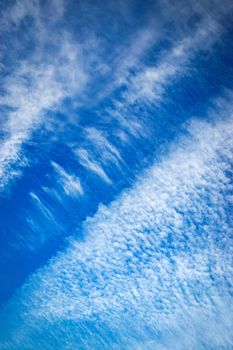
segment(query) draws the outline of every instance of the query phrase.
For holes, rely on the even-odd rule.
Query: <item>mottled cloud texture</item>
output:
[[[74,238],[65,252],[60,253],[48,265],[31,277],[7,308],[6,335],[13,324],[14,337],[1,344],[2,349],[32,349],[37,343],[37,349],[58,347],[64,349],[74,349],[77,341],[83,349],[90,348],[94,342],[96,348],[139,349],[187,349],[221,348],[228,349],[232,343],[231,330],[231,292],[229,288],[232,277],[232,232],[228,212],[232,202],[230,177],[231,172],[232,130],[232,115],[211,123],[192,121],[188,127],[189,136],[182,137],[165,158],[155,164],[140,177],[132,188],[124,193],[108,207],[101,207],[96,215],[84,223],[84,241],[78,241]],[[13,315],[18,310],[18,319]]]

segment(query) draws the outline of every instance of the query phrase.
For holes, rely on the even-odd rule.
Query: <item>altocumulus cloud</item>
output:
[[[52,349],[56,348],[67,349],[169,349],[230,349],[233,341],[231,329],[232,325],[232,232],[229,212],[232,202],[232,186],[230,180],[232,173],[232,109],[221,101],[220,106],[226,109],[227,117],[221,118],[213,116],[211,122],[191,121],[187,127],[188,135],[180,138],[171,148],[170,152],[143,174],[130,190],[125,191],[117,200],[107,207],[102,206],[94,217],[86,220],[83,226],[84,236],[83,241],[72,239],[69,247],[54,258],[46,266],[30,277],[23,287],[10,302],[2,315],[4,334],[1,344],[1,349]]]

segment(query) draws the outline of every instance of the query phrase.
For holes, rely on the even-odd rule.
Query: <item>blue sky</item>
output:
[[[189,0],[138,1],[134,0],[105,1],[20,0],[0,2],[0,293],[0,349],[40,350],[61,349],[172,350],[233,349],[232,273],[232,220],[233,56],[233,6],[231,1]]]

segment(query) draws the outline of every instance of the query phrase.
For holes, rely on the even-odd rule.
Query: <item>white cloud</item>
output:
[[[33,23],[29,29],[27,34],[32,37],[36,45],[36,49],[32,56],[27,56],[24,61],[15,60],[16,67],[3,81],[3,88],[7,94],[1,100],[1,104],[16,108],[10,111],[3,127],[5,134],[4,138],[1,142],[0,161],[0,187],[3,188],[9,180],[19,173],[18,164],[28,163],[21,151],[23,144],[28,142],[33,132],[43,123],[45,112],[60,105],[64,98],[74,95],[82,89],[91,75],[93,85],[89,83],[85,94],[87,101],[93,101],[93,92],[89,86],[96,85],[99,92],[96,96],[96,102],[119,87],[126,87],[126,92],[122,95],[123,101],[115,101],[114,108],[107,113],[109,117],[116,118],[121,125],[121,129],[115,131],[125,142],[129,142],[129,135],[148,137],[149,131],[142,118],[134,117],[134,111],[129,111],[130,105],[134,104],[158,102],[164,94],[168,85],[187,70],[187,63],[199,49],[208,49],[221,35],[223,29],[219,23],[220,14],[226,13],[230,7],[228,0],[224,6],[219,6],[219,14],[209,8],[209,2],[192,4],[192,10],[185,4],[173,4],[169,1],[163,4],[161,16],[162,20],[157,23],[152,14],[148,22],[130,39],[121,47],[113,47],[114,60],[106,62],[101,55],[100,45],[107,45],[103,39],[96,38],[94,34],[81,44],[77,41],[71,39],[64,28],[60,28],[60,23],[66,10],[64,2],[60,0],[55,0],[43,7],[39,1],[32,1],[25,0],[16,2],[1,13],[3,20],[0,29],[2,34],[16,31],[26,18],[30,17]],[[173,15],[175,29],[181,20],[185,28],[195,12],[202,18],[199,28],[192,33],[181,30],[179,36],[173,38],[175,43],[171,50],[157,58],[153,65],[148,66],[142,63],[145,56],[161,40],[169,18]],[[98,77],[111,76],[110,83],[101,89],[97,83]],[[15,35],[14,42],[18,50],[22,46]],[[54,48],[54,53],[48,53],[45,49],[47,45]],[[206,16],[206,9],[210,9],[214,16]],[[114,150],[116,162],[120,159]],[[83,50],[87,55],[82,58]],[[16,168],[10,165],[16,163]],[[45,15],[52,12],[52,16]]]
[[[22,156],[20,153],[22,145],[30,138],[33,131],[43,124],[46,111],[58,105],[66,97],[76,93],[82,88],[86,80],[84,73],[80,68],[77,47],[75,47],[68,41],[64,40],[63,44],[58,56],[48,61],[46,57],[44,63],[39,63],[40,59],[43,61],[43,57],[36,57],[29,62],[22,62],[17,70],[10,76],[6,78],[4,83],[6,94],[0,98],[1,105],[10,107],[11,109],[3,127],[6,137],[1,141],[0,156],[0,185],[2,188],[12,175],[9,169],[9,165],[14,162],[20,162]]]
[[[122,71],[118,68],[118,83],[123,85],[123,91],[120,98],[113,100],[113,107],[108,108],[106,112],[109,119],[115,119],[119,125],[114,131],[117,136],[121,138],[122,143],[127,144],[134,138],[152,139],[150,127],[148,127],[148,117],[151,121],[153,115],[147,113],[145,108],[157,106],[165,99],[169,98],[167,94],[168,89],[181,78],[187,76],[195,71],[195,67],[192,63],[199,53],[203,52],[210,53],[214,44],[220,39],[226,29],[221,24],[218,16],[204,16],[201,9],[198,10],[201,12],[201,19],[198,26],[192,32],[188,31],[181,31],[180,36],[174,39],[169,48],[162,50],[156,54],[151,54],[152,58],[150,64],[145,64],[139,59],[143,56],[142,52],[137,56],[137,63],[128,66],[128,72],[124,67],[124,61],[128,62],[126,54],[122,64]],[[145,49],[146,53],[153,49],[156,50],[156,42],[160,36],[155,34],[155,27],[147,31],[150,32],[150,38],[154,38],[154,42],[148,41],[148,45]],[[187,12],[184,23],[189,21],[192,12]],[[128,55],[132,54],[130,49]],[[226,4],[226,9],[230,5]],[[175,18],[174,23],[178,20]],[[137,42],[133,43],[137,46]]]
[[[0,142],[0,189],[3,189],[9,180],[13,178],[15,174],[20,174],[19,167],[28,163],[22,151],[22,146],[29,141],[34,131],[43,126],[46,121],[45,115],[50,110],[58,107],[66,97],[73,96],[79,94],[87,80],[87,75],[84,71],[82,60],[81,49],[78,43],[74,43],[69,34],[64,29],[61,33],[52,26],[57,25],[60,18],[63,12],[62,1],[52,1],[46,11],[52,11],[53,15],[52,20],[45,19],[42,4],[37,1],[31,2],[26,0],[21,2],[17,1],[13,5],[6,8],[2,15],[3,22],[0,28],[1,35],[10,32],[17,51],[20,51],[22,44],[12,33],[28,15],[32,18],[32,24],[28,28],[27,35],[33,37],[36,47],[32,54],[25,54],[25,59],[18,59],[17,55],[14,51],[16,58],[13,67],[5,67],[6,74],[1,82],[1,87],[4,93],[0,96],[0,105],[5,108],[9,108],[1,130],[5,133]],[[44,49],[47,44],[52,47],[51,52]]]
[[[4,8],[4,10],[1,14],[2,22],[1,20],[0,31],[11,31],[17,30],[22,23],[26,17],[30,17],[34,21],[33,26],[35,26],[37,33],[37,40],[41,34],[47,26],[53,24],[63,17],[64,11],[64,4],[63,0],[51,0],[49,4],[45,4],[43,8],[41,1],[37,0],[24,0],[18,1],[18,0],[11,3],[13,4],[7,4]],[[53,16],[51,16],[48,20],[47,13],[52,12]]]
[[[79,195],[83,195],[83,189],[79,178],[66,172],[62,167],[55,162],[52,162],[52,165],[56,172],[58,176],[58,181],[62,186],[64,190],[64,191],[67,195],[74,196]]]
[[[191,33],[183,34],[179,40],[175,40],[173,45],[168,49],[163,51],[150,65],[138,64],[135,73],[127,75],[124,83],[127,87],[121,97],[121,101],[116,100],[113,108],[109,110],[109,116],[118,120],[122,126],[122,130],[125,130],[133,136],[146,138],[150,137],[148,128],[142,116],[139,119],[137,111],[142,106],[149,106],[159,104],[166,95],[167,89],[180,78],[190,74],[190,66],[192,70],[196,69],[191,64],[196,55],[202,51],[209,52],[211,48],[219,39],[225,30],[219,23],[217,18],[204,18],[199,25],[198,28]],[[125,142],[128,142],[127,137]]]
[[[88,170],[92,171],[93,172],[102,178],[102,180],[103,180],[108,183],[111,184],[111,180],[104,170],[103,168],[97,160],[93,158],[87,150],[83,149],[75,149],[74,152],[77,157],[78,157],[78,160],[82,166],[83,166]]]
[[[106,323],[112,335],[116,334],[120,348],[130,349],[134,348],[151,349],[156,340],[157,349],[192,349],[209,347],[218,348],[229,348],[232,343],[231,328],[232,324],[230,286],[232,282],[232,266],[230,262],[232,255],[231,229],[229,225],[227,204],[225,194],[230,192],[232,187],[226,172],[232,163],[231,157],[232,139],[232,111],[228,119],[219,119],[213,123],[193,121],[188,127],[189,137],[184,137],[171,149],[171,153],[144,173],[130,190],[125,191],[117,200],[108,207],[101,207],[95,216],[87,220],[83,228],[85,238],[83,242],[74,240],[66,251],[62,252],[40,271],[32,276],[9,305],[11,312],[22,312],[22,317],[14,330],[14,336],[4,348],[11,349],[25,343],[34,348],[36,339],[38,349],[42,348],[48,330],[53,341],[57,341],[60,347],[75,349],[82,336],[83,332],[90,335],[85,338],[84,349],[90,347],[91,338],[96,336],[88,322],[99,324],[97,334],[103,341],[102,349],[109,348],[109,342],[115,341],[102,326]],[[70,322],[69,334],[65,336],[64,344],[58,336],[66,322]],[[73,331],[76,336],[76,343],[72,337]]]
[[[31,197],[35,202],[39,208],[40,210],[46,218],[53,221],[54,219],[54,217],[50,210],[45,206],[37,195],[33,192],[31,192],[30,195]]]
[[[121,158],[120,152],[108,139],[104,134],[103,131],[97,129],[92,127],[89,127],[85,129],[87,140],[92,144],[93,144],[96,150],[101,157],[102,161],[111,161],[117,165],[118,166],[120,166],[120,162],[122,161],[122,156]]]

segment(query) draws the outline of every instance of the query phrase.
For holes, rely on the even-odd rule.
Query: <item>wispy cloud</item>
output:
[[[10,108],[3,126],[4,136],[1,141],[0,162],[0,185],[3,189],[5,184],[18,173],[19,167],[11,167],[11,164],[26,164],[27,160],[21,151],[22,147],[45,120],[46,111],[57,108],[65,98],[74,96],[78,100],[77,93],[86,87],[85,91],[80,99],[89,103],[93,100],[92,95],[96,96],[95,103],[113,93],[118,89],[123,89],[120,100],[113,98],[114,109],[109,110],[108,117],[117,119],[121,126],[117,132],[122,140],[129,141],[129,135],[148,137],[148,130],[143,120],[133,116],[134,110],[129,112],[129,108],[139,109],[141,104],[152,104],[159,101],[172,81],[185,72],[190,61],[199,49],[209,49],[221,34],[223,29],[220,23],[219,18],[230,9],[230,2],[226,1],[225,6],[219,6],[219,14],[211,8],[208,1],[190,6],[180,3],[174,5],[168,0],[160,10],[161,19],[156,22],[153,16],[149,16],[142,28],[137,29],[137,33],[129,33],[126,41],[121,46],[113,45],[110,50],[105,37],[96,37],[94,32],[79,42],[61,25],[64,14],[68,7],[63,1],[55,0],[47,4],[36,0],[32,2],[24,0],[8,6],[2,13],[2,22],[0,29],[2,35],[18,30],[27,18],[31,20],[26,39],[37,48],[31,52],[24,52],[25,59],[17,59],[13,67],[6,67],[6,75],[1,84],[5,94],[1,98],[1,106]],[[185,28],[195,14],[200,17],[198,29],[194,28],[193,33],[180,29],[177,37],[172,38],[175,44],[165,52],[158,55],[154,62],[147,65],[142,61],[148,52],[155,51],[169,20],[172,15],[175,28],[179,28],[180,21]],[[14,52],[16,57],[20,57],[21,43],[13,33],[11,39],[16,48]],[[130,2],[125,5],[119,5],[119,11],[122,6],[125,9],[134,5]],[[113,52],[104,58],[102,53],[107,51]],[[85,12],[81,5],[81,15],[85,17]],[[53,14],[48,20],[47,12]],[[8,52],[7,45],[2,52]],[[210,15],[205,16],[208,8]],[[100,89],[99,80],[103,83]],[[85,59],[81,56],[85,51]],[[5,60],[1,66],[5,67]]]
[[[224,27],[218,22],[217,18],[206,18],[201,21],[198,27],[193,33],[183,34],[179,40],[175,40],[172,46],[165,50],[148,65],[142,63],[135,67],[135,72],[127,75],[124,84],[125,88],[120,99],[115,100],[114,107],[108,110],[109,118],[115,118],[121,126],[121,134],[127,143],[129,140],[129,135],[140,138],[142,137],[146,138],[150,137],[150,131],[147,126],[148,122],[148,114],[145,113],[145,121],[141,108],[158,105],[165,99],[170,99],[166,94],[169,88],[182,77],[189,76],[191,68],[193,71],[196,67],[192,67],[192,62],[198,53],[204,52],[208,53],[224,32]]]
[[[1,28],[1,34],[20,25],[26,16],[32,16],[34,26],[28,27],[28,33],[31,34],[35,32],[37,36],[32,40],[36,40],[37,46],[32,54],[26,54],[24,59],[18,59],[13,67],[11,72],[6,71],[5,77],[2,80],[1,87],[4,93],[0,98],[0,103],[2,108],[8,108],[5,122],[2,127],[2,131],[5,136],[1,139],[0,158],[0,187],[2,188],[14,175],[11,165],[14,163],[21,165],[26,162],[21,151],[22,145],[31,138],[33,131],[44,124],[46,112],[52,108],[56,108],[68,96],[77,94],[83,87],[87,80],[87,76],[82,66],[81,57],[81,53],[79,45],[73,43],[70,37],[65,31],[60,35],[53,31],[51,38],[50,21],[45,22],[43,16],[41,5],[37,0],[33,3],[26,1],[16,2],[14,6],[6,10],[3,14],[3,23]],[[46,51],[43,47],[50,42],[54,41],[52,52]],[[52,10],[53,4],[51,3],[48,10]],[[61,2],[56,2],[56,9],[58,4]],[[56,19],[56,11],[54,13]]]
[[[82,333],[89,334],[85,339],[84,349],[90,346],[92,337],[105,349],[109,348],[109,342],[116,347],[130,349],[135,348],[152,349],[156,338],[156,346],[165,349],[173,347],[177,349],[198,348],[207,346],[229,348],[232,343],[229,284],[232,284],[232,270],[230,262],[232,252],[231,231],[227,214],[228,206],[227,202],[231,189],[228,170],[231,164],[232,110],[228,108],[229,116],[224,119],[219,117],[211,123],[192,121],[188,127],[189,136],[181,138],[171,149],[170,154],[163,158],[159,164],[155,164],[141,176],[132,188],[124,193],[108,207],[101,207],[93,218],[87,220],[83,228],[85,238],[83,242],[73,240],[69,248],[53,259],[46,267],[30,278],[19,294],[9,305],[11,312],[22,312],[18,325],[16,320],[13,338],[1,346],[7,349],[26,342],[33,348],[35,339],[39,349],[50,331],[51,341],[57,341],[61,348],[67,341],[73,349],[82,339]],[[68,322],[77,336],[75,342],[71,335],[66,334],[64,342],[58,336],[64,329],[64,322]],[[97,340],[93,331],[95,324],[98,329]],[[108,331],[104,332],[104,324],[107,324]],[[39,338],[34,334],[41,334]]]
[[[122,156],[121,158],[120,152],[108,139],[104,134],[103,131],[92,127],[89,127],[85,129],[87,139],[95,148],[95,149],[101,157],[103,161],[111,161],[117,165],[122,161]]]
[[[58,178],[58,182],[60,183],[64,190],[67,195],[74,196],[79,195],[83,195],[83,189],[80,180],[77,176],[72,175],[68,173],[59,165],[55,162],[52,162],[52,165],[57,174]]]
[[[86,149],[77,149],[74,151],[76,156],[77,156],[80,163],[83,166],[88,170],[89,170],[93,172],[99,176],[106,182],[110,184],[111,184],[111,181],[109,177],[106,173],[103,168],[97,160],[93,159],[93,158]]]
[[[33,193],[30,193],[31,198],[33,199],[45,217],[50,220],[54,220],[54,218],[51,212],[42,202],[36,194],[32,192]]]
[[[143,103],[157,103],[162,97],[166,89],[173,81],[179,77],[179,74],[183,74],[187,73],[188,67],[187,65],[191,60],[197,51],[202,50],[208,50],[212,43],[216,41],[221,32],[221,29],[217,22],[213,21],[205,21],[200,26],[196,32],[191,35],[184,38],[173,47],[163,54],[159,61],[150,67],[146,66],[134,76],[129,77],[128,88],[124,96],[128,104],[133,104],[138,100]]]

